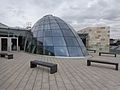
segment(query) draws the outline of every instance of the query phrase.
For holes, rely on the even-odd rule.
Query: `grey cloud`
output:
[[[57,7],[64,1],[62,0],[58,0],[52,1],[54,0],[50,1],[52,0],[31,0],[31,4],[32,3],[37,6],[39,7],[48,8],[48,9],[51,8]]]
[[[81,28],[95,24],[101,24],[101,23],[109,26],[110,25],[113,31],[114,30],[116,29],[112,27],[120,27],[120,21],[119,23],[120,17],[120,7],[119,9],[120,4],[120,0],[1,0],[2,3],[0,3],[1,8],[0,9],[0,21],[9,25],[10,26],[25,26],[23,25],[27,22],[32,22],[33,25],[36,21],[42,17],[47,14],[52,14],[57,16],[61,18],[76,28],[77,30]],[[115,25],[118,24],[117,26]]]

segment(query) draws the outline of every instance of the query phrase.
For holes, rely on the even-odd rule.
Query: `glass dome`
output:
[[[88,55],[88,54],[84,45],[82,41],[78,35],[72,27],[65,22],[59,18],[51,15],[46,15],[35,23],[32,29],[33,35],[35,39],[36,37],[37,41],[37,45],[36,52],[40,54],[56,56],[60,56],[75,57],[79,57]]]

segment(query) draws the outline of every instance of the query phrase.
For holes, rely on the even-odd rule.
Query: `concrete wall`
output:
[[[88,41],[87,45],[88,44],[87,46],[86,44],[87,48],[92,49],[99,51],[104,51],[109,52],[110,43],[109,39],[110,41],[110,27],[104,26],[100,27],[102,26],[98,27],[88,27],[83,29],[78,32],[81,33],[87,33],[88,34],[87,43]]]

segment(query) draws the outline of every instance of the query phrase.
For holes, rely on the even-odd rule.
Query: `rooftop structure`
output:
[[[0,23],[0,27],[3,28],[8,28],[8,26],[4,24]]]
[[[88,54],[84,45],[82,41],[73,28],[65,22],[59,18],[51,15],[46,15],[35,23],[32,29],[34,39],[35,37],[37,42],[36,44],[37,44],[36,48],[36,52],[41,54],[57,56],[75,57],[87,56],[86,55]]]
[[[32,38],[32,34],[29,29],[22,28],[16,27],[8,27],[7,25],[1,24],[0,25],[0,52],[3,51],[12,51],[25,50],[26,45],[25,45],[28,38]]]

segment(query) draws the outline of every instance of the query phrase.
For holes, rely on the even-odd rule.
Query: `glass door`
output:
[[[8,43],[7,38],[1,38],[1,51],[7,51]]]
[[[12,51],[17,51],[17,39],[13,38],[11,40],[12,43],[11,48]]]

